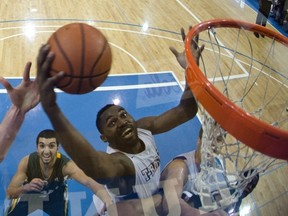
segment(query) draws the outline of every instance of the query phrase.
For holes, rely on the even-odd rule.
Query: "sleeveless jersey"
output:
[[[29,208],[33,205],[35,209],[41,209],[49,215],[66,216],[68,213],[67,187],[66,182],[67,177],[63,176],[62,169],[69,161],[70,159],[58,152],[56,161],[54,165],[52,173],[49,178],[50,179],[45,179],[41,171],[40,163],[39,161],[40,159],[37,152],[29,154],[28,164],[26,173],[27,177],[27,181],[23,184],[29,183],[33,178],[40,178],[49,182],[40,193],[30,192],[23,194],[19,198],[10,200],[10,205],[7,210],[6,214],[10,216],[24,216],[28,215]]]
[[[195,150],[180,155],[174,158],[175,159],[179,158],[184,160],[188,168],[189,176],[188,174],[188,179],[186,183],[183,188],[182,198],[184,193],[186,196],[188,191],[192,197],[188,198],[193,202],[195,208],[201,208],[206,211],[210,210],[214,210],[217,206],[217,196],[224,197],[226,195],[230,195],[230,191],[231,192],[227,186],[226,178],[223,173],[218,173],[208,180],[211,182],[209,190],[211,194],[210,197],[206,195],[207,196],[201,196],[194,194],[193,189],[197,188],[196,177],[200,171],[197,166],[195,162]],[[214,158],[214,164],[213,162],[214,169],[219,169],[223,167],[223,162],[221,156]],[[223,203],[220,205],[224,208],[229,208],[235,205],[230,205]],[[208,190],[208,185],[205,185],[206,190]],[[240,202],[241,204],[241,199]]]
[[[174,158],[174,159],[181,158],[185,158],[184,162],[185,162],[188,168],[189,175],[188,176],[188,180],[184,186],[183,189],[184,191],[188,191],[191,192],[191,188],[193,185],[194,179],[195,179],[198,172],[199,172],[195,162],[195,150],[180,155]]]
[[[112,148],[108,146],[106,152],[110,154],[116,152],[120,152],[124,154],[129,157],[133,164],[134,164],[136,176],[134,190],[137,194],[139,198],[145,198],[149,197],[157,192],[159,187],[160,179],[160,157],[156,145],[154,138],[151,132],[147,130],[138,128],[138,137],[142,140],[145,145],[145,150],[137,154],[131,154],[120,151]],[[122,199],[120,195],[118,198]],[[117,196],[116,199],[117,200]]]
[[[65,179],[62,172],[63,165],[64,167],[70,159],[58,152],[56,158],[57,156],[56,161],[54,165],[52,173],[49,178],[50,179],[45,179],[41,171],[41,169],[39,161],[40,159],[37,152],[34,152],[29,155],[28,165],[26,173],[27,177],[28,177],[27,180],[29,182],[34,178],[40,178],[49,182],[47,183],[56,182],[62,183],[66,180]]]

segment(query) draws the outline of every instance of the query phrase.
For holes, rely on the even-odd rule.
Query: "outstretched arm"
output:
[[[39,87],[40,99],[42,106],[54,128],[61,145],[67,153],[72,159],[86,174],[94,179],[98,179],[100,178],[108,180],[108,179],[113,180],[114,177],[125,175],[127,171],[130,172],[129,167],[132,167],[130,160],[125,156],[121,154],[115,155],[111,155],[104,152],[97,151],[79,132],[69,121],[65,116],[56,102],[56,95],[54,91],[54,88],[59,80],[64,76],[63,71],[52,77],[48,76],[54,56],[50,49],[49,45],[45,45],[41,47],[37,60],[37,79]]]
[[[172,129],[193,118],[197,114],[198,108],[197,104],[193,95],[189,87],[186,82],[186,85],[179,104],[175,107],[169,110],[158,116],[153,116],[142,118],[137,121],[137,125],[138,127],[150,130],[153,134],[157,134],[165,132]],[[198,45],[198,36],[191,43],[192,53],[197,63],[199,64],[199,59],[204,48],[203,44],[200,48]],[[187,65],[186,60],[185,51],[179,53],[175,48],[171,47],[169,48],[175,56],[180,66],[185,69]],[[185,41],[186,36],[183,27],[181,31],[182,40]]]
[[[75,180],[81,184],[87,187],[93,191],[93,193],[99,197],[105,205],[107,207],[114,203],[113,199],[112,198],[107,191],[105,187],[86,175],[71,159],[63,168],[63,174],[64,176],[68,175],[71,178]]]
[[[4,159],[18,132],[24,120],[26,113],[37,105],[39,101],[39,96],[37,84],[35,81],[30,80],[30,75],[31,62],[28,62],[25,67],[23,78],[20,84],[14,89],[9,82],[4,78],[0,76],[0,82],[6,89],[12,103],[2,122],[0,126],[0,162]]]

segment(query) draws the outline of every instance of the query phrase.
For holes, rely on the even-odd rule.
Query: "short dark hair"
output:
[[[52,138],[56,138],[56,143],[58,147],[59,145],[59,143],[57,138],[56,135],[55,131],[50,129],[44,129],[46,130],[42,130],[38,135],[36,139],[36,145],[38,145],[39,139],[42,138],[49,138],[47,139]]]
[[[96,117],[96,126],[99,132],[102,133],[103,133],[103,130],[101,126],[100,125],[100,118],[103,113],[108,109],[113,106],[117,106],[114,104],[108,104],[106,105],[99,110]]]

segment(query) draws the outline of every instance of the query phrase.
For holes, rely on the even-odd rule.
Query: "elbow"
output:
[[[6,192],[6,197],[9,199],[16,198],[18,197],[14,197],[13,194],[9,188],[8,188]]]
[[[19,198],[24,191],[23,188],[23,187],[22,185],[20,189],[18,188],[8,186],[7,190],[6,191],[6,195],[8,199],[15,199]]]

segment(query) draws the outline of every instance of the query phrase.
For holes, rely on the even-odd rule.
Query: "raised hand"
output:
[[[191,46],[192,54],[198,66],[199,64],[199,59],[203,50],[204,50],[204,46],[203,44],[200,48],[198,45],[199,36],[197,35],[191,42]],[[181,51],[183,52],[179,52],[173,47],[168,47],[175,56],[178,62],[182,68],[186,69],[187,65],[186,57],[185,52],[185,50]],[[184,43],[185,43],[186,36],[184,28],[181,28],[181,36]],[[192,26],[189,26],[189,30],[191,30]]]
[[[47,44],[41,47],[37,58],[37,81],[39,86],[40,96],[40,100],[43,106],[44,110],[46,110],[56,105],[56,95],[54,91],[54,88],[57,82],[63,77],[64,73],[62,72],[61,72],[54,76],[50,77],[49,74],[54,57],[54,55],[50,50],[50,46]]]
[[[32,81],[30,80],[30,76],[31,62],[27,62],[24,70],[23,77],[23,78],[20,84],[15,88],[13,88],[11,84],[4,78],[0,76],[0,82],[6,89],[12,103],[13,104],[18,108],[19,108],[21,112],[25,113],[36,106],[38,104],[39,100],[39,96],[38,85],[36,81]]]

